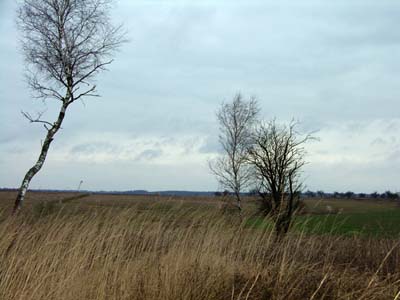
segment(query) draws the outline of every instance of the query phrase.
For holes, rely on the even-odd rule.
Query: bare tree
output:
[[[30,122],[43,124],[47,132],[43,142],[38,160],[27,172],[22,182],[14,207],[14,212],[21,209],[28,187],[32,178],[42,167],[46,158],[50,145],[61,126],[69,105],[84,97],[96,96],[96,86],[93,82],[94,76],[112,62],[111,57],[123,41],[123,33],[120,26],[116,27],[111,24],[109,13],[111,0],[24,0],[19,7],[17,23],[22,34],[22,48],[28,68],[27,76],[29,85],[33,92],[35,97],[43,99],[52,99],[60,102],[60,110],[55,123],[43,119],[40,113],[36,118],[25,112],[22,113]]]
[[[270,122],[260,125],[255,131],[252,143],[248,151],[248,157],[250,162],[254,168],[256,179],[257,188],[261,199],[261,204],[260,209],[264,214],[272,217],[275,223],[275,228],[278,236],[287,232],[291,224],[293,214],[300,203],[300,194],[302,189],[301,172],[302,168],[305,164],[304,157],[306,153],[304,145],[313,136],[299,134],[296,129],[297,123],[292,122],[288,125],[278,125],[274,119]]]
[[[223,103],[220,109],[217,113],[217,117],[220,129],[219,141],[223,150],[223,154],[214,161],[210,163],[210,169],[216,176],[221,186],[233,192],[236,199],[238,209],[241,213],[242,208],[240,192],[249,186],[251,178],[251,173],[246,156],[248,146],[250,141],[252,129],[256,122],[257,116],[259,112],[258,103],[254,97],[246,101],[239,92],[230,103]]]

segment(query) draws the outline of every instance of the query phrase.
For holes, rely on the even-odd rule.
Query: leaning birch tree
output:
[[[15,202],[14,213],[21,209],[27,190],[32,179],[41,169],[45,161],[50,146],[61,126],[70,105],[83,97],[98,96],[96,92],[96,86],[93,81],[95,75],[104,70],[112,61],[112,56],[124,40],[121,26],[113,26],[110,19],[111,0],[23,0],[18,9],[17,25],[22,35],[22,49],[27,67],[28,84],[36,98],[58,101],[60,107],[58,115],[54,121],[44,120],[41,113],[34,117],[30,113],[23,112],[23,114],[30,122],[42,124],[47,132],[42,144],[40,154],[36,162],[28,171],[23,179]]]
[[[227,189],[234,194],[239,212],[242,210],[241,199],[241,192],[251,184],[252,173],[247,160],[247,151],[251,136],[252,127],[255,125],[259,111],[258,103],[254,97],[245,101],[239,92],[231,102],[222,104],[217,114],[220,130],[219,141],[223,151],[221,155],[214,161],[210,162],[210,168],[223,188]]]

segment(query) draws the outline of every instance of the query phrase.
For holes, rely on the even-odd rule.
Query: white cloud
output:
[[[328,167],[330,164],[345,163],[354,165],[361,164],[379,164],[387,161],[391,154],[400,149],[400,137],[398,134],[398,128],[400,128],[400,119],[394,119],[390,120],[376,120],[372,122],[352,122],[334,123],[318,132],[318,136],[320,136],[321,141],[312,143],[309,147],[310,156],[313,163],[324,164]]]
[[[322,129],[318,134],[321,138],[321,142],[314,142],[308,146],[309,154],[308,159],[310,163],[306,168],[307,184],[313,189],[324,188],[328,191],[338,190],[343,191],[350,190],[371,192],[375,190],[400,190],[400,186],[396,175],[400,169],[400,137],[398,133],[400,126],[400,119],[384,120],[380,119],[372,122],[352,122],[334,123]]]
[[[89,137],[85,136],[77,136],[73,138],[75,146],[69,147],[63,142],[54,147],[52,157],[54,161],[62,162],[66,164],[70,162],[80,162],[102,164],[108,165],[113,163],[130,162],[145,164],[150,168],[153,165],[167,166],[171,167],[188,164],[203,164],[211,154],[200,151],[206,142],[206,137],[202,136],[176,136],[172,137],[160,136],[141,136],[135,137],[125,134],[117,134],[109,131],[108,133],[94,134]]]

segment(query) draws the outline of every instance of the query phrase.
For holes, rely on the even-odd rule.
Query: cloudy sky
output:
[[[147,189],[152,190],[215,190],[219,186],[208,170],[207,161],[218,154],[218,128],[214,114],[222,101],[229,101],[237,91],[247,96],[256,96],[261,104],[263,118],[275,117],[284,122],[294,118],[301,121],[303,131],[318,131],[319,141],[308,145],[308,163],[304,176],[308,189],[331,191],[400,191],[400,2],[383,0],[293,1],[222,1],[119,0],[113,12],[115,23],[123,23],[128,33],[129,43],[123,45],[109,71],[98,76],[98,87],[101,98],[90,98],[71,106],[62,129],[53,143],[43,169],[32,181],[32,188],[76,189],[81,179],[83,188],[97,190]],[[36,161],[45,132],[41,126],[29,123],[21,115],[21,110],[32,112],[46,110],[45,117],[52,121],[56,116],[58,103],[33,100],[24,80],[24,65],[15,24],[15,0],[0,0],[0,187],[17,187],[26,171]]]

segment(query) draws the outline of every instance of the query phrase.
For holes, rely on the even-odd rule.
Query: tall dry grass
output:
[[[299,233],[291,233],[284,239],[276,241],[273,233],[265,229],[257,229],[246,226],[246,220],[239,222],[236,217],[224,216],[214,210],[145,210],[136,208],[120,209],[107,208],[70,212],[59,211],[37,217],[22,215],[15,218],[4,218],[0,225],[0,299],[34,300],[39,299],[136,299],[140,300],[153,299],[297,299],[400,299],[400,252],[398,241],[327,236],[309,236]]]

